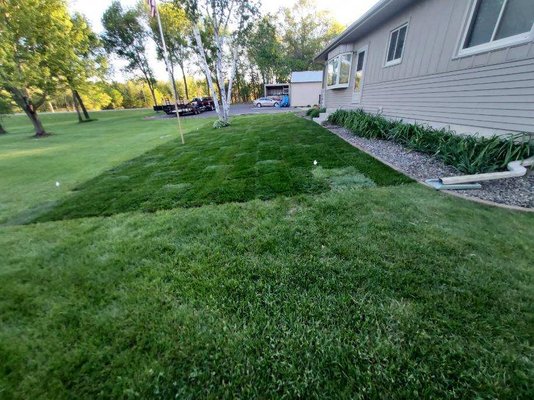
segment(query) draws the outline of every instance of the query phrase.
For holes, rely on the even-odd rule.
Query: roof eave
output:
[[[339,45],[346,42],[347,38],[366,25],[371,23],[367,28],[368,30],[373,28],[372,21],[373,18],[379,15],[388,7],[397,5],[399,9],[417,0],[382,0],[377,3],[362,16],[353,23],[338,36],[329,43],[314,59],[315,62],[324,62],[329,52]],[[380,24],[383,21],[379,21]]]

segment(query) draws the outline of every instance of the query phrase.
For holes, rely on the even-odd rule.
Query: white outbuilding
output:
[[[316,105],[320,104],[320,98],[322,89],[323,71],[296,71],[291,73],[290,90],[290,103],[292,107],[303,107]]]

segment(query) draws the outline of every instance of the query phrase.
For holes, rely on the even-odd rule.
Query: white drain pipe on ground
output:
[[[500,179],[518,177],[524,176],[527,172],[527,167],[534,165],[534,156],[522,161],[515,161],[511,162],[507,165],[508,171],[480,174],[457,176],[434,179],[427,179],[425,182],[429,185],[437,190],[464,190],[481,189],[481,185],[476,182]]]
[[[450,185],[474,182],[484,181],[524,176],[527,172],[527,167],[534,165],[534,156],[521,161],[512,161],[507,166],[508,171],[469,175],[440,178],[441,183],[445,185]]]

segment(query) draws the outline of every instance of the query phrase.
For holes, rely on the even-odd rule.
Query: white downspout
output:
[[[507,166],[508,171],[469,175],[440,178],[440,182],[445,185],[451,185],[474,182],[485,181],[508,178],[519,177],[524,176],[527,172],[527,167],[534,165],[534,156],[522,161],[512,161]]]

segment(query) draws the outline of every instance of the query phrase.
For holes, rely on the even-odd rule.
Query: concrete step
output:
[[[319,114],[319,117],[313,119],[313,121],[319,124],[323,124],[322,123],[327,121],[328,117],[330,114],[331,113],[325,112]]]

